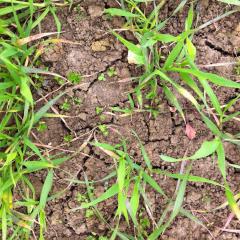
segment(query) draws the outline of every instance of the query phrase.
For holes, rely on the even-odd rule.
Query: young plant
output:
[[[71,105],[67,99],[65,99],[65,101],[60,105],[60,109],[62,109],[64,111],[69,111],[71,107]]]
[[[63,159],[56,159],[49,157],[43,156],[40,149],[35,145],[30,134],[33,128],[62,95],[62,94],[51,100],[45,105],[39,108],[35,109],[35,102],[33,98],[32,89],[39,85],[33,81],[42,80],[39,71],[32,63],[35,60],[33,55],[37,53],[36,45],[27,46],[34,39],[31,35],[32,30],[37,27],[48,13],[52,14],[56,23],[58,32],[60,32],[61,25],[56,15],[56,3],[45,1],[41,2],[27,1],[8,1],[2,0],[1,5],[0,14],[1,18],[0,23],[0,110],[0,158],[1,162],[0,177],[0,218],[1,236],[3,240],[10,239],[30,239],[33,232],[38,222],[39,228],[39,238],[42,239],[46,228],[46,218],[44,209],[50,192],[53,180],[53,169],[59,165]],[[29,174],[43,169],[47,170],[46,178],[39,198],[36,197],[36,193],[33,185],[28,177]],[[37,128],[40,132],[46,127],[40,122]],[[36,18],[33,16],[36,12],[40,15]],[[31,161],[29,158],[28,153],[31,153]]]
[[[225,122],[239,115],[238,112],[226,117],[227,110],[237,101],[238,97],[226,105],[225,109],[221,106],[213,86],[240,89],[240,84],[229,79],[210,73],[200,70],[195,62],[196,60],[197,51],[192,40],[196,32],[208,24],[204,24],[198,28],[194,28],[194,5],[191,4],[185,24],[184,32],[176,36],[159,32],[164,28],[169,18],[161,22],[158,19],[159,11],[167,1],[161,1],[147,17],[141,10],[138,1],[128,0],[121,3],[127,2],[123,9],[119,10],[112,8],[105,10],[108,14],[125,17],[127,22],[125,28],[130,29],[136,38],[137,43],[130,42],[114,31],[113,34],[121,43],[125,45],[129,53],[129,63],[138,65],[143,67],[145,72],[139,79],[138,87],[134,88],[139,107],[143,108],[143,101],[148,100],[153,101],[158,95],[157,86],[161,87],[170,104],[176,108],[186,123],[185,115],[182,107],[175,95],[172,89],[174,89],[178,92],[192,104],[201,116],[203,121],[215,137],[212,141],[203,143],[202,147],[191,157],[176,160],[170,157],[161,156],[162,160],[170,162],[191,161],[206,157],[216,153],[218,166],[223,178],[225,191],[229,206],[240,220],[240,211],[233,194],[230,189],[227,180],[226,161],[224,152],[223,141],[232,137],[223,131]],[[169,219],[165,224],[159,224],[158,228],[150,235],[148,239],[157,239],[172,222],[179,213],[188,179],[183,179],[179,189],[173,209]],[[166,55],[162,55],[158,48],[163,44],[169,46],[170,52]],[[187,1],[182,1],[172,15],[176,14],[185,5]],[[222,1],[232,4],[239,5],[238,1]],[[171,78],[171,72],[178,76],[178,78]],[[237,9],[230,13],[238,11]]]
[[[81,82],[82,78],[83,77],[79,74],[75,72],[72,71],[67,74],[67,79],[73,84],[79,84]]]
[[[117,74],[117,72],[114,67],[110,67],[107,71],[107,75],[110,77],[116,76]]]
[[[37,131],[39,132],[43,132],[47,130],[47,126],[45,122],[40,121],[37,127]]]
[[[105,137],[109,135],[109,132],[107,126],[104,124],[99,125],[98,127],[101,132]]]
[[[101,81],[105,81],[106,79],[105,75],[106,74],[102,73],[98,76],[98,80]]]
[[[116,168],[114,172],[105,177],[106,181],[114,177],[116,182],[105,191],[102,195],[97,198],[91,198],[91,202],[83,202],[79,208],[73,210],[93,208],[97,209],[97,204],[115,196],[118,205],[115,213],[116,219],[116,228],[112,229],[112,236],[119,236],[120,239],[147,239],[156,240],[164,232],[179,213],[189,218],[193,221],[205,227],[201,222],[186,209],[183,208],[183,203],[187,182],[189,181],[205,183],[220,186],[220,184],[209,179],[197,176],[190,175],[191,165],[190,165],[185,173],[181,174],[172,174],[166,171],[153,169],[150,159],[142,144],[139,140],[139,146],[145,166],[143,165],[138,165],[132,157],[128,154],[126,142],[123,140],[121,143],[114,146],[106,143],[95,142],[91,144],[98,148],[113,159],[114,164]],[[152,226],[152,221],[147,217],[143,217],[143,215],[148,216],[149,211],[151,211],[151,205],[146,193],[149,188],[164,199],[167,203],[166,209],[162,213],[161,220],[149,235],[149,231]],[[167,196],[162,188],[152,175],[157,174],[167,177],[178,179],[180,182],[179,190],[175,196],[175,201]],[[214,142],[204,143],[200,150],[193,155],[190,159],[212,155],[219,148],[220,144],[219,140],[215,140]],[[135,236],[130,236],[124,233],[121,233],[118,228],[121,217],[124,217],[130,226],[134,226],[135,231]],[[161,156],[165,160],[169,158],[165,156]],[[135,133],[136,138],[139,139],[137,136]],[[210,144],[212,143],[214,147]]]

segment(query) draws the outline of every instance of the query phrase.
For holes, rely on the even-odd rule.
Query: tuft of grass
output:
[[[217,20],[238,11],[238,8],[198,27],[194,27],[194,3],[190,6],[183,33],[176,36],[162,33],[169,19],[180,11],[187,4],[188,0],[182,0],[168,19],[160,22],[158,17],[162,8],[167,1],[163,0],[155,6],[153,11],[148,16],[140,9],[140,3],[147,2],[157,4],[153,1],[121,0],[122,9],[110,8],[105,11],[108,15],[126,17],[126,24],[124,28],[131,30],[136,38],[137,43],[130,42],[115,31],[114,36],[128,48],[130,62],[143,68],[144,72],[132,94],[136,95],[137,103],[133,103],[133,98],[129,95],[129,107],[125,109],[111,108],[116,112],[120,112],[126,116],[130,115],[136,111],[149,111],[155,116],[159,113],[153,108],[144,109],[145,101],[155,102],[158,97],[158,85],[162,88],[167,99],[179,112],[186,122],[183,108],[171,89],[175,89],[195,107],[214,136],[213,140],[204,142],[198,151],[192,156],[174,158],[167,156],[161,155],[161,160],[173,163],[186,161],[190,162],[185,173],[175,174],[159,170],[154,170],[142,143],[138,138],[140,148],[145,166],[139,166],[127,151],[127,144],[124,140],[119,144],[114,146],[104,143],[94,142],[94,146],[99,148],[113,159],[115,167],[114,171],[102,181],[115,177],[115,184],[107,188],[103,195],[95,199],[92,192],[92,185],[84,174],[87,191],[90,201],[83,201],[80,208],[88,209],[86,213],[87,217],[91,217],[93,212],[105,222],[112,234],[111,239],[118,237],[122,239],[157,239],[169,227],[176,217],[180,214],[205,227],[199,220],[183,207],[184,197],[188,181],[210,184],[224,188],[228,206],[240,220],[240,212],[236,197],[230,188],[227,179],[227,167],[239,168],[238,164],[227,164],[223,142],[228,141],[239,145],[240,139],[240,134],[232,135],[224,131],[225,122],[238,118],[239,112],[233,113],[229,111],[239,100],[239,96],[221,106],[213,87],[228,87],[234,89],[240,88],[239,83],[214,74],[201,71],[195,63],[197,51],[193,43],[194,34],[199,30]],[[40,74],[47,71],[36,67],[40,65],[37,39],[61,33],[61,24],[56,13],[58,6],[64,6],[68,3],[60,3],[56,1],[45,1],[37,2],[31,1],[1,0],[0,19],[0,160],[0,205],[1,235],[3,240],[10,239],[31,239],[36,227],[39,231],[39,239],[43,239],[47,226],[45,207],[49,199],[54,178],[54,169],[68,159],[57,156],[46,156],[34,143],[31,133],[32,129],[36,127],[38,131],[43,131],[46,127],[43,122],[39,122],[63,94],[59,95],[37,110],[32,91],[40,87],[43,79]],[[215,156],[224,184],[220,184],[210,179],[191,175],[191,162],[207,156]],[[116,225],[114,229],[106,222],[97,208],[97,204],[112,197],[116,197],[118,205],[116,212]],[[161,217],[157,223],[153,221],[150,202],[146,193],[146,185],[166,200],[168,204]],[[168,197],[154,177],[154,173],[178,180],[179,186],[174,196]],[[32,36],[32,30],[40,25],[47,14],[52,14],[57,29],[55,33],[43,33]],[[42,170],[46,170],[46,175],[39,199],[37,198],[34,187],[27,175]],[[128,224],[133,223],[135,230],[135,236],[130,236],[119,231],[119,222],[123,217]],[[83,79],[77,72],[70,72],[67,77],[71,83],[78,84]],[[97,126],[104,136],[110,134],[105,124]],[[163,55],[158,48],[164,44],[169,47],[169,54]],[[239,0],[220,0],[219,1],[239,6]],[[113,67],[107,70],[108,77],[116,76],[116,71]],[[70,105],[66,100],[60,108],[66,111],[70,110]],[[65,83],[59,75],[52,74],[60,85]],[[170,77],[172,73],[178,74],[179,81]],[[150,217],[146,219],[142,217],[143,210]],[[68,142],[72,140],[70,136],[65,136],[64,140]],[[105,80],[105,75],[99,75],[100,80]],[[144,210],[139,206],[142,200],[144,204]],[[154,230],[149,235],[150,227]],[[102,240],[106,237],[98,237]]]
[[[110,178],[115,178],[115,182],[112,186],[108,187],[104,193],[100,197],[96,198],[91,197],[89,203],[85,198],[81,202],[81,206],[73,210],[84,209],[97,208],[97,204],[114,197],[118,203],[118,207],[115,213],[116,218],[115,219],[116,225],[115,229],[109,228],[112,233],[111,239],[117,236],[121,239],[159,239],[159,235],[165,231],[176,217],[179,213],[180,214],[201,225],[206,228],[201,221],[191,214],[188,210],[183,208],[183,202],[188,181],[209,184],[224,187],[215,181],[201,177],[191,175],[190,172],[191,168],[191,164],[189,164],[185,173],[177,174],[173,174],[159,169],[155,170],[152,166],[151,161],[142,144],[135,133],[134,135],[137,137],[141,151],[143,160],[146,166],[141,166],[136,163],[134,158],[127,152],[127,143],[123,140],[118,144],[114,146],[106,143],[95,142],[91,144],[98,148],[113,159],[115,170],[107,176],[102,181],[109,181]],[[158,223],[155,222],[152,213],[152,207],[150,201],[147,196],[146,191],[149,191],[149,188],[164,199],[167,205]],[[156,181],[154,175],[157,175],[169,178],[178,179],[180,184],[175,196],[169,198],[162,188],[159,182]],[[134,226],[135,232],[135,236],[130,236],[120,232],[118,228],[119,222],[123,217],[129,225]],[[202,149],[200,153],[196,153],[199,157],[207,154]],[[154,226],[154,229],[150,235],[149,233]],[[209,151],[208,154],[212,155],[214,153]],[[94,188],[94,182],[92,182]]]
[[[43,122],[39,122],[62,95],[62,93],[40,108],[36,109],[35,102],[33,98],[32,90],[40,87],[42,79],[39,73],[44,71],[35,67],[38,67],[37,56],[39,56],[36,40],[48,35],[43,33],[36,36],[31,35],[33,29],[39,26],[48,13],[53,15],[58,33],[61,31],[61,25],[56,14],[56,6],[64,6],[59,3],[54,3],[51,1],[43,1],[39,2],[29,1],[2,0],[0,3],[1,7],[0,12],[0,107],[0,196],[0,218],[1,236],[3,240],[9,239],[31,239],[36,229],[39,229],[39,239],[44,239],[44,233],[46,229],[46,217],[44,209],[48,200],[53,182],[53,174],[54,170],[64,159],[57,157],[53,157],[43,156],[42,151],[34,144],[31,130],[36,127],[38,131],[44,131],[46,127]],[[46,176],[40,196],[40,198],[37,198],[34,186],[28,176],[30,174],[42,170],[46,170]]]
[[[161,1],[150,14],[146,15],[140,8],[140,3],[146,1],[126,0],[121,2],[122,9],[112,8],[106,9],[105,13],[112,16],[120,16],[126,19],[124,29],[132,32],[136,39],[136,43],[131,42],[116,32],[111,32],[128,50],[128,60],[130,64],[135,64],[144,69],[144,74],[140,77],[137,85],[132,93],[136,96],[137,104],[133,102],[131,94],[129,99],[130,107],[123,109],[116,107],[111,108],[112,111],[122,113],[122,116],[132,115],[135,111],[146,111],[144,103],[148,101],[152,103],[158,99],[158,87],[162,88],[164,94],[172,106],[177,110],[187,124],[183,108],[174,93],[173,89],[179,93],[191,103],[214,136],[213,140],[203,142],[201,146],[193,155],[176,158],[163,155],[159,156],[162,160],[172,163],[184,161],[188,163],[185,173],[175,174],[159,170],[153,170],[150,160],[142,144],[139,145],[146,167],[144,168],[136,164],[128,153],[125,141],[118,145],[114,146],[104,143],[95,142],[94,145],[113,158],[116,168],[112,176],[116,178],[116,183],[109,188],[98,198],[82,204],[80,208],[96,207],[98,203],[115,196],[118,202],[118,207],[116,212],[117,220],[115,229],[111,229],[112,233],[111,239],[115,239],[118,235],[119,239],[129,239],[127,234],[119,232],[118,227],[122,216],[128,224],[133,223],[135,231],[135,236],[130,236],[130,239],[145,239],[154,240],[159,238],[172,223],[179,214],[188,218],[206,228],[199,220],[183,207],[186,188],[189,181],[206,183],[222,187],[225,191],[226,199],[231,210],[240,220],[240,211],[236,198],[231,190],[227,181],[227,165],[223,142],[228,141],[239,145],[239,134],[234,136],[224,131],[225,123],[238,117],[239,112],[229,114],[229,110],[238,100],[240,95],[222,106],[214,89],[221,87],[240,89],[239,83],[215,74],[202,71],[196,63],[197,50],[193,43],[194,34],[199,30],[226,16],[239,11],[237,8],[200,26],[195,27],[195,5],[191,2],[185,24],[185,28],[183,32],[176,36],[160,32],[165,28],[171,17],[175,15],[184,8],[188,1],[181,1],[179,5],[167,19],[160,21],[158,17],[161,9],[167,1]],[[154,228],[149,236],[146,228],[147,224],[142,228],[139,210],[140,198],[151,211],[145,191],[145,185],[149,185],[168,202],[168,204],[157,224],[150,222]],[[223,180],[223,184],[202,177],[190,175],[192,162],[208,156],[213,157],[216,161]],[[176,179],[179,179],[175,194],[170,198],[166,195],[158,183],[152,177],[153,173]],[[169,47],[169,53],[164,55],[158,49],[163,45]],[[239,6],[239,1],[220,1]],[[177,80],[170,77],[172,73],[179,76]],[[135,109],[136,104],[139,109]]]

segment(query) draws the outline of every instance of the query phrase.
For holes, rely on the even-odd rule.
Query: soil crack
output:
[[[218,46],[216,46],[212,43],[210,41],[206,40],[205,42],[206,46],[207,46],[213,50],[217,51],[223,55],[225,56],[238,57],[240,56],[240,52],[236,53],[232,53],[225,50]]]

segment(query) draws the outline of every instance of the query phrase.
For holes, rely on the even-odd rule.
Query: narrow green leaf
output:
[[[122,192],[125,184],[125,180],[126,168],[125,159],[121,157],[120,159],[119,157],[119,165],[117,171],[117,180],[119,188],[119,191]]]
[[[189,74],[184,73],[180,73],[180,75],[182,79],[187,85],[193,89],[198,96],[202,99],[204,99],[203,93],[202,92],[199,88],[195,81],[189,76]]]
[[[44,209],[46,204],[49,193],[52,187],[53,181],[53,169],[50,169],[48,173],[44,183],[42,189],[40,197],[39,207],[42,209]]]
[[[109,9],[105,9],[104,12],[104,13],[109,14],[112,16],[131,17],[129,18],[138,17],[138,15],[136,14],[134,14],[126,10],[117,8],[107,8]]]
[[[201,146],[199,150],[197,150],[195,154],[189,157],[187,157],[179,159],[174,158],[163,155],[160,155],[161,159],[168,162],[177,162],[185,160],[196,160],[204,158],[211,155],[215,152],[219,145],[219,140],[217,139],[215,139],[211,141],[204,141]]]
[[[143,56],[143,55],[142,51],[140,47],[132,43],[125,39],[121,36],[115,32],[112,32],[113,35],[129,49],[127,50],[129,50],[135,54],[139,56]]]
[[[225,193],[226,197],[229,205],[233,213],[237,216],[238,220],[240,220],[240,210],[238,205],[234,197],[234,195],[231,190],[227,183],[226,182]]]
[[[145,182],[147,183],[154,189],[159,193],[164,196],[166,196],[164,192],[156,181],[150,176],[145,172],[142,172],[142,175]]]
[[[212,132],[214,135],[218,136],[222,136],[222,134],[220,130],[218,128],[212,121],[213,120],[211,120],[206,116],[202,113],[200,112],[201,115],[203,120],[207,126]]]
[[[193,44],[191,40],[188,38],[187,37],[186,42],[187,50],[188,54],[192,61],[195,61],[196,55],[196,48]]]
[[[186,122],[186,120],[181,106],[179,102],[176,97],[167,86],[164,86],[163,89],[166,96],[169,102],[178,110],[182,117],[185,122]]]
[[[191,29],[192,27],[193,19],[194,17],[193,4],[191,4],[188,14],[185,24],[185,31],[187,31]]]
[[[130,200],[131,212],[134,218],[136,218],[137,211],[139,206],[139,197],[140,199],[139,190],[140,183],[140,179],[139,176],[135,182],[131,198]]]
[[[153,37],[153,39],[164,43],[168,43],[177,42],[179,39],[179,37],[175,37],[175,36],[169,34],[165,34],[155,33]]]
[[[210,99],[212,104],[216,111],[219,115],[222,115],[222,110],[218,99],[216,95],[208,83],[206,79],[204,79],[201,77],[200,76],[199,80]]]
[[[204,158],[213,154],[216,150],[219,145],[219,140],[217,139],[215,139],[211,141],[207,141],[203,142],[203,143],[198,151],[192,156],[187,158],[188,159],[195,160],[199,159]]]
[[[48,162],[40,161],[26,161],[28,162],[23,162],[22,165],[26,167],[28,171],[29,172],[33,172],[48,168],[53,168],[54,166],[54,165]]]
[[[219,145],[217,149],[217,156],[218,162],[218,166],[223,177],[225,181],[226,179],[226,165],[225,154],[223,145],[221,141],[219,141]]]
[[[172,66],[172,65],[179,55],[183,48],[184,44],[185,43],[181,40],[182,41],[179,41],[170,53],[167,58],[163,67],[165,69],[167,69]]]
[[[42,155],[39,150],[36,146],[37,145],[35,145],[31,142],[29,138],[25,137],[24,136],[24,140],[23,140],[25,145],[27,146],[32,150],[33,150],[36,155],[43,161],[45,161],[45,159]]]
[[[188,175],[188,181],[192,182],[196,182],[205,183],[221,187],[225,187],[224,186],[215,181],[213,181],[213,180],[198,176],[192,175]],[[155,172],[165,175],[168,177],[174,178],[175,179],[179,179],[183,180],[186,176],[185,174],[174,174],[167,171],[161,170],[155,170]]]
[[[34,114],[34,124],[36,124],[44,115],[51,107],[52,106],[57,102],[59,98],[60,98],[65,94],[63,93],[60,94],[53,99],[51,100],[47,103],[41,108],[40,109],[37,113]]]
[[[116,184],[113,185],[105,192],[98,198],[89,203],[84,203],[78,208],[73,209],[75,210],[88,208],[94,206],[99,203],[104,201],[114,196],[118,193],[119,189],[118,185]]]
[[[31,91],[29,85],[29,79],[26,77],[20,77],[21,84],[20,87],[20,91],[22,95],[29,103],[33,105],[33,99]]]
[[[151,160],[150,160],[148,155],[140,139],[136,133],[135,131],[132,131],[135,136],[138,140],[142,155],[145,162],[147,166],[150,171],[152,170]]]

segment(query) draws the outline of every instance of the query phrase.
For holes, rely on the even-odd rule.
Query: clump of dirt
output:
[[[167,170],[173,173],[179,172],[180,164],[168,164],[160,160],[159,155],[164,154],[177,157],[192,153],[197,150],[203,141],[212,138],[211,134],[195,111],[186,103],[184,107],[188,121],[197,133],[196,138],[191,141],[186,137],[184,122],[177,112],[172,111],[166,99],[160,96],[161,112],[155,119],[148,113],[135,113],[131,116],[125,117],[110,113],[110,107],[119,107],[123,108],[129,105],[127,93],[131,92],[133,85],[131,79],[139,70],[127,64],[126,57],[126,49],[109,33],[109,29],[121,27],[124,21],[120,18],[109,19],[102,14],[105,7],[115,7],[116,1],[109,1],[91,0],[76,4],[70,13],[66,10],[61,11],[59,15],[63,25],[63,33],[60,38],[72,41],[78,44],[57,44],[47,50],[42,58],[43,63],[48,66],[49,70],[65,76],[70,72],[77,72],[83,77],[83,81],[75,87],[65,86],[70,89],[68,96],[58,102],[58,113],[67,114],[59,107],[66,101],[72,104],[67,113],[72,118],[66,118],[64,123],[61,119],[45,119],[48,128],[46,132],[36,134],[42,145],[47,145],[51,153],[60,152],[71,153],[77,150],[99,125],[105,125],[109,133],[105,134],[98,130],[94,137],[101,141],[115,144],[119,143],[122,137],[127,140],[129,152],[139,164],[144,165],[138,144],[131,131],[135,131],[143,142],[155,169]],[[53,193],[65,190],[60,197],[48,203],[47,210],[49,228],[46,239],[85,239],[89,236],[95,234],[107,236],[110,226],[114,227],[114,214],[116,210],[116,199],[112,198],[97,206],[102,213],[109,225],[105,224],[89,211],[83,210],[72,211],[83,201],[86,194],[86,186],[73,183],[69,185],[68,179],[76,178],[83,182],[86,175],[89,180],[99,181],[113,171],[114,165],[111,158],[95,147],[88,146],[79,155],[64,163],[61,168],[55,171],[55,178]],[[207,229],[180,215],[160,239],[212,239],[214,235],[221,239],[238,239],[239,235],[230,233],[223,233],[219,236],[219,228],[223,227],[229,213],[227,209],[219,211],[210,211],[225,201],[223,189],[216,186],[189,182],[184,207],[189,210],[201,220],[208,228]],[[239,42],[239,12],[199,31],[194,38],[194,42],[198,50],[198,63],[202,68],[220,73],[229,76],[233,74],[233,67],[214,67],[208,68],[207,65],[219,62],[234,62],[239,55],[237,47]],[[193,163],[192,174],[209,178],[221,182],[221,175],[216,164],[216,159],[207,158]],[[203,23],[224,12],[225,5],[219,4],[215,1],[210,1],[206,7],[200,0],[203,11],[199,11],[199,23]],[[166,205],[164,199],[150,189],[147,193],[153,212],[154,219],[158,221]],[[175,35],[182,31],[186,17],[188,11],[183,11],[171,20],[170,25],[163,30]],[[176,180],[156,175],[155,179],[166,192],[169,197],[173,196],[176,186]],[[231,163],[239,163],[239,149],[227,142],[226,148],[227,160]],[[111,180],[104,183],[97,183],[93,192],[97,198],[115,181]],[[165,18],[178,5],[178,1],[169,1],[161,12],[161,18]],[[235,183],[239,181],[239,173],[229,169],[229,181],[233,190],[238,190]],[[52,79],[47,79],[49,88],[41,89],[41,93],[45,95],[58,89],[59,85]],[[223,103],[235,96],[236,92],[225,89],[218,94]],[[43,31],[53,31],[53,19],[49,17],[43,27]],[[233,133],[239,130],[239,124],[229,125],[228,129]],[[134,231],[122,222],[120,227],[124,232]],[[71,135],[74,139],[69,142],[64,141],[65,135]],[[39,174],[38,178],[41,183],[44,179],[44,175]],[[238,223],[232,220],[233,227]],[[74,103],[78,99],[78,104]]]

